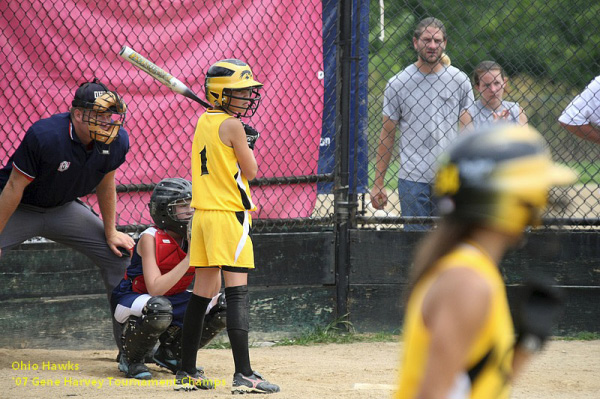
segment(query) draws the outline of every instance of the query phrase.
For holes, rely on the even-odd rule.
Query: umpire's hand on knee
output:
[[[116,256],[122,257],[123,255],[118,248],[119,247],[125,248],[132,252],[135,244],[134,240],[128,235],[124,233],[116,231],[107,236],[107,243],[109,247]]]

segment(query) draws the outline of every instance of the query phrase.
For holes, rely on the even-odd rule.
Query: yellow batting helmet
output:
[[[207,73],[205,83],[205,91],[208,102],[227,111],[239,117],[249,117],[253,115],[258,107],[261,97],[258,91],[263,85],[255,80],[251,69],[245,62],[235,59],[228,59],[219,61],[211,66]],[[233,92],[250,89],[250,97],[244,97]],[[232,98],[240,100],[247,105],[243,106],[232,104]]]

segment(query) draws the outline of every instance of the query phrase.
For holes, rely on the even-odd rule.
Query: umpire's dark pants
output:
[[[21,204],[12,215],[0,236],[0,247],[3,252],[12,248],[33,237],[40,236],[73,248],[89,257],[99,269],[107,292],[109,303],[112,291],[119,283],[129,262],[129,257],[119,257],[112,252],[107,244],[103,224],[99,217],[85,205],[77,201],[73,201],[59,207],[43,208]],[[111,315],[115,340],[119,349],[121,348],[121,328]]]

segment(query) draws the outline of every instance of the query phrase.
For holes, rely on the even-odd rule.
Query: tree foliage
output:
[[[587,0],[507,0],[503,1],[479,0],[471,3],[458,0],[385,0],[384,41],[380,40],[380,1],[371,1],[370,71],[388,78],[416,59],[412,43],[412,35],[416,23],[425,17],[434,16],[445,23],[448,35],[447,51],[454,65],[469,74],[480,61],[489,59],[499,62],[510,76],[524,74],[551,82],[561,83],[581,89],[595,76],[600,73],[600,2],[591,2]]]

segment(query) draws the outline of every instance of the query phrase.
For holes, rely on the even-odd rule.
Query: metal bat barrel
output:
[[[120,56],[138,68],[142,70],[174,91],[183,95],[199,103],[207,108],[211,105],[202,100],[178,79],[141,55],[134,50],[126,46],[123,46],[119,53]]]
[[[187,88],[183,83],[169,73],[165,71],[132,49],[126,46],[123,46],[119,53],[120,56],[137,67],[141,69],[173,90],[183,95]]]

